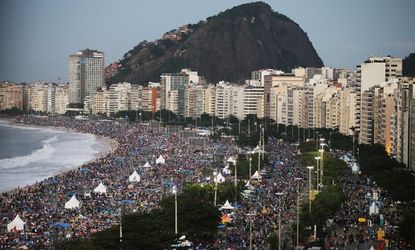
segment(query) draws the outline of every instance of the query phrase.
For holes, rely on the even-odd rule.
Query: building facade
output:
[[[104,53],[96,50],[87,49],[79,51],[75,54],[69,55],[69,80],[70,100],[69,100],[71,104],[83,104],[85,97],[90,95],[105,84],[104,77]]]

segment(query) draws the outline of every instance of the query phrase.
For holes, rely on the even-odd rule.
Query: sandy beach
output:
[[[69,129],[60,127],[46,126],[37,126],[25,124],[26,123],[16,122],[16,120],[12,119],[1,118],[0,121],[8,126],[26,128],[33,128],[40,129],[45,131],[60,132],[76,134],[88,135],[92,135],[99,147],[91,147],[98,152],[93,154],[93,158],[87,161],[74,165],[70,167],[66,167],[59,170],[52,175],[46,176],[42,179],[46,179],[53,176],[60,175],[64,174],[69,171],[78,169],[82,166],[95,161],[109,154],[114,151],[118,147],[118,143],[116,140],[106,137],[98,135],[82,133],[73,129]],[[21,191],[26,189],[30,186],[42,181],[43,180],[39,180],[34,183],[23,186],[18,186],[10,190],[4,191],[0,194],[2,197],[5,192],[10,194],[20,190]]]

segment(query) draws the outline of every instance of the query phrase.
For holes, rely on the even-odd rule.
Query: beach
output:
[[[79,167],[83,164],[93,161],[107,154],[116,145],[113,140],[102,136],[98,136],[91,134],[81,133],[71,130],[54,127],[44,127],[30,126],[20,123],[16,123],[12,120],[6,120],[2,119],[0,122],[0,136],[3,140],[0,143],[0,192],[6,192],[18,188],[23,188],[50,177]]]

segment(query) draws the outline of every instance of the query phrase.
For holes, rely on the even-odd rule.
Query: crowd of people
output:
[[[223,229],[223,237],[222,244],[229,249],[249,249],[250,244],[252,244],[252,249],[263,249],[269,244],[268,240],[272,234],[278,235],[278,230],[281,230],[281,246],[283,250],[293,245],[291,240],[290,227],[296,220],[296,213],[297,195],[300,195],[307,188],[307,169],[300,164],[298,150],[296,145],[291,145],[273,138],[269,138],[266,149],[270,161],[269,165],[260,170],[261,174],[261,180],[250,179],[250,183],[253,188],[252,195],[242,200],[240,208],[236,209],[233,213],[234,221],[228,226]],[[277,221],[280,214],[281,223]],[[279,224],[281,224],[281,229],[279,229]]]
[[[394,235],[398,224],[400,215],[409,209],[408,203],[394,201],[388,193],[377,186],[375,182],[366,176],[359,174],[353,172],[351,168],[347,168],[336,180],[341,187],[346,199],[341,208],[335,213],[332,225],[330,225],[326,239],[326,247],[334,249],[369,249],[372,245],[377,249],[386,247],[386,241],[381,240],[379,233],[390,236]],[[392,250],[395,247],[402,248],[399,242],[394,242],[392,238],[387,244]],[[333,155],[339,158],[347,152],[342,151],[334,151]]]
[[[225,163],[230,156],[236,157],[241,151],[231,138],[223,137],[216,141],[198,136],[194,133],[148,124],[135,123],[131,124],[106,121],[79,120],[66,117],[34,117],[30,116],[23,119],[24,123],[32,126],[55,127],[101,136],[112,139],[115,145],[109,153],[76,169],[49,178],[30,186],[2,194],[0,200],[1,229],[5,227],[17,214],[26,222],[24,232],[0,232],[0,249],[6,249],[22,246],[51,245],[53,241],[62,237],[71,238],[87,237],[92,233],[106,229],[118,223],[120,219],[120,209],[122,201],[133,201],[135,205],[126,207],[127,212],[145,212],[158,207],[163,196],[171,192],[174,185],[180,190],[184,183],[212,183],[212,179],[207,176],[206,167],[219,159]],[[253,249],[263,249],[272,233],[281,233],[280,243],[283,249],[296,243],[292,241],[291,225],[295,224],[297,197],[307,191],[307,168],[301,165],[297,145],[292,145],[269,137],[266,149],[270,161],[269,165],[262,166],[260,179],[250,179],[250,194],[239,200],[230,202],[239,209],[231,210],[232,222],[218,229],[218,239],[212,247],[217,248],[225,245],[227,249],[248,249],[251,243]],[[327,230],[326,247],[351,249],[366,246],[374,242],[377,226],[369,227],[367,223],[359,223],[357,218],[364,217],[375,225],[380,225],[379,213],[368,215],[370,201],[368,193],[373,197],[374,191],[382,195],[380,211],[383,215],[386,232],[394,231],[398,216],[397,209],[404,209],[404,204],[398,204],[384,194],[370,181],[348,169],[337,180],[347,198],[342,207],[334,216],[332,224]],[[74,195],[81,203],[79,209],[65,209],[65,203]],[[129,176],[136,170],[142,179],[138,182],[129,182]],[[92,191],[101,183],[107,187],[106,193],[102,194]],[[156,159],[161,155],[165,160],[165,164],[156,164]],[[69,228],[59,228],[60,223],[68,224]],[[225,175],[228,182],[234,177]],[[334,152],[339,157],[343,152]],[[282,221],[279,229],[279,217]]]
[[[0,204],[1,228],[6,228],[7,224],[18,214],[26,223],[24,232],[3,232],[0,236],[0,248],[5,249],[22,246],[49,245],[59,237],[86,237],[92,233],[106,229],[118,223],[120,218],[120,202],[127,200],[137,202],[136,206],[127,206],[126,211],[148,211],[159,206],[160,200],[166,193],[170,193],[174,184],[180,190],[184,182],[195,183],[209,182],[204,173],[207,163],[212,162],[213,148],[217,150],[216,157],[224,158],[237,154],[237,148],[230,138],[222,138],[217,142],[188,135],[178,132],[170,132],[165,128],[148,124],[132,124],[109,121],[100,121],[80,120],[63,117],[26,117],[22,122],[32,126],[46,126],[57,127],[84,133],[89,133],[113,139],[117,142],[117,146],[106,155],[94,161],[87,163],[76,169],[46,179],[33,185],[7,193],[2,194]],[[79,209],[65,209],[64,205],[74,194],[81,204]],[[130,183],[128,177],[136,170],[142,179],[137,183]],[[100,194],[92,191],[101,183],[107,187],[106,193]],[[156,164],[156,160],[161,154],[165,160],[165,164]],[[55,225],[69,224],[70,226],[64,230]],[[143,167],[146,163],[151,165],[147,168]]]

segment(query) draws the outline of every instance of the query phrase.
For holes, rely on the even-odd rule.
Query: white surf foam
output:
[[[27,165],[33,162],[44,160],[45,160],[51,157],[54,152],[56,151],[52,145],[52,143],[56,142],[58,140],[57,136],[54,136],[42,141],[43,147],[39,149],[34,151],[29,155],[22,156],[11,158],[1,159],[0,162],[0,167],[3,169],[7,169],[14,168]]]

